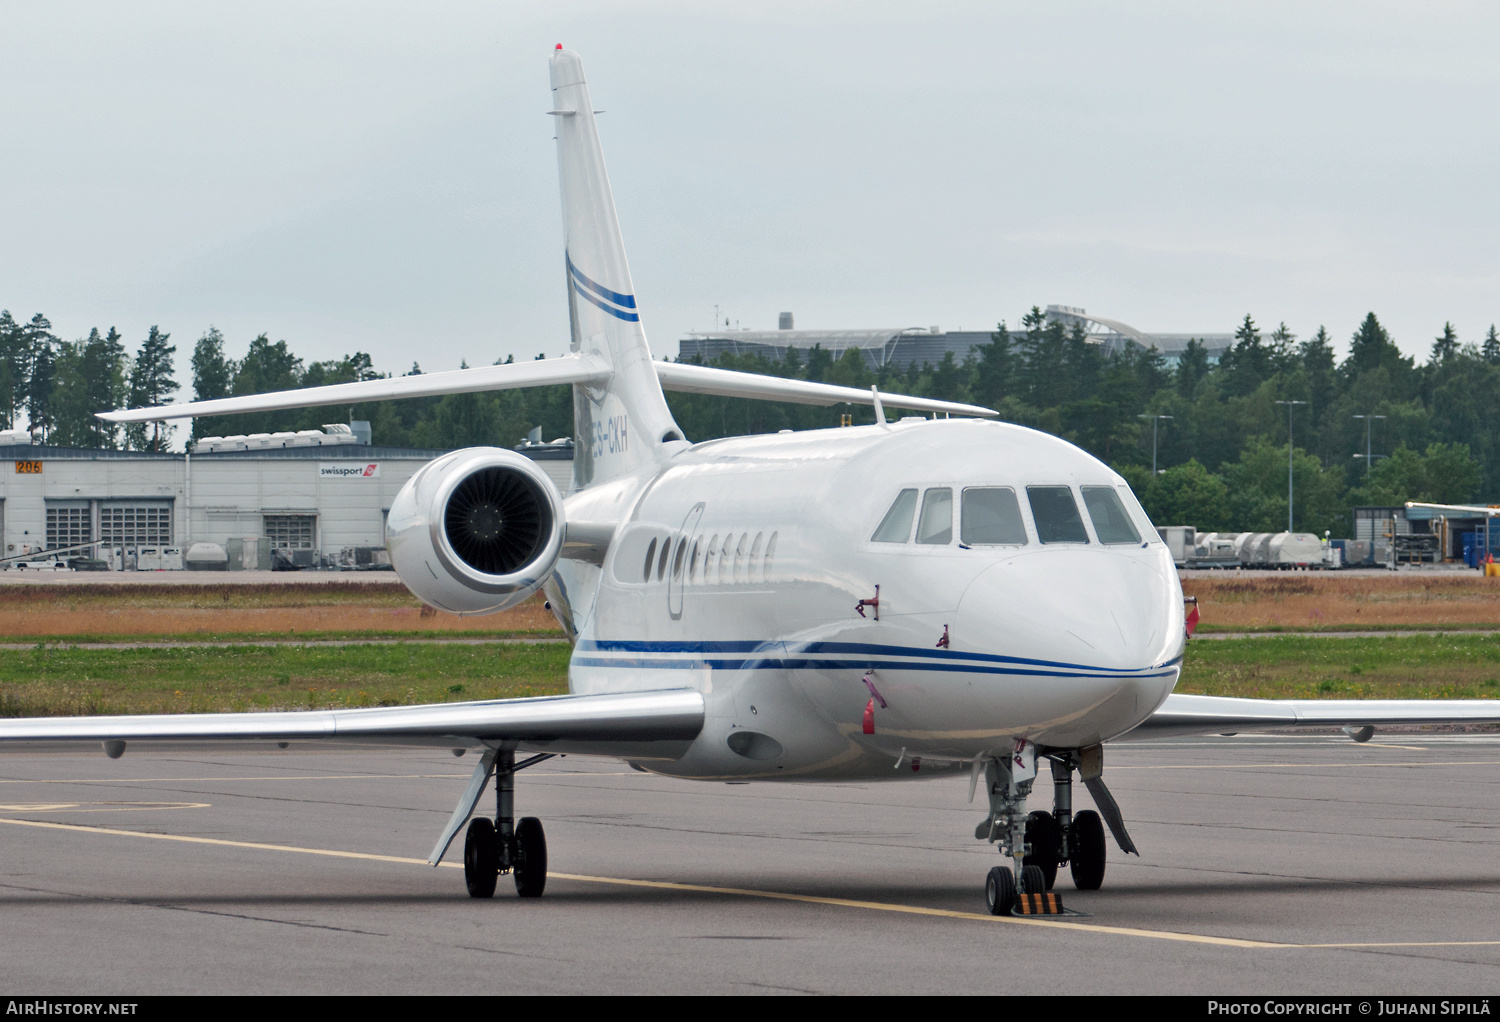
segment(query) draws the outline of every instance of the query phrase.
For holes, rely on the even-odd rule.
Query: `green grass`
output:
[[[1275,636],[1190,642],[1178,692],[1259,698],[1500,698],[1500,636],[1471,636],[1447,634],[1342,639],[1317,637]]]
[[[299,646],[107,650],[45,649],[0,652],[0,716],[37,716],[339,708],[544,695],[565,692],[567,664],[572,647],[562,643],[470,646],[414,643],[401,645]]]
[[[1422,624],[1367,624],[1355,622],[1335,625],[1220,625],[1200,623],[1195,630],[1201,633],[1247,633],[1272,635],[1280,633],[1303,633],[1389,632],[1396,633],[1427,632],[1483,632],[1500,630],[1500,624],[1492,623]]]
[[[0,716],[25,716],[337,708],[531,696],[565,692],[570,646],[561,642],[479,646],[411,643],[394,645],[177,647],[168,649],[90,650],[47,648],[0,652]],[[1500,637],[1449,634],[1352,639],[1275,636],[1190,642],[1179,692],[1264,698],[1500,698]]]

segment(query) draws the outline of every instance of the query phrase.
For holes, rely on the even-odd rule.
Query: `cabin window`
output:
[[[651,541],[646,553],[643,574],[643,581],[648,582],[650,581],[651,574],[657,546],[657,541],[654,537]]]
[[[699,561],[700,548],[701,542],[701,537],[694,540],[689,566],[689,582],[692,582],[696,577],[697,569]]]
[[[733,544],[734,538],[733,534],[726,534],[720,553],[718,582],[722,584],[732,582],[732,575],[733,563],[731,559],[733,552]]]
[[[897,543],[905,543],[909,540],[917,502],[917,489],[903,489],[898,495],[872,537],[872,542]]]
[[[1096,534],[1102,544],[1139,544],[1141,540],[1140,534],[1132,523],[1117,492],[1111,486],[1082,486],[1081,492]]]
[[[662,542],[658,559],[657,570],[657,581],[664,579],[671,545],[670,537]]]
[[[1008,487],[970,487],[962,490],[961,544],[968,545],[1009,544],[1024,545],[1027,541],[1027,535],[1014,490]]]
[[[742,580],[748,535],[746,532],[740,536],[735,552],[733,566],[733,581],[737,583]]]
[[[934,488],[926,491],[923,498],[921,515],[917,530],[916,540],[917,544],[936,545],[944,545],[951,542],[953,511],[952,491],[948,488]]]
[[[684,538],[677,541],[675,554],[673,558],[672,575],[674,581],[678,580],[682,577],[684,562],[687,550],[687,540]]]
[[[717,557],[719,538],[715,533],[708,542],[704,556],[704,584],[711,584],[715,583],[714,571],[717,565]]]
[[[1088,543],[1087,533],[1071,489],[1066,486],[1029,486],[1027,492],[1039,540],[1043,543]]]
[[[747,580],[754,582],[756,571],[759,565],[764,533],[757,533],[750,550],[747,565]]]
[[[763,578],[769,579],[771,575],[778,533],[773,532],[767,544],[765,554],[763,569]]]

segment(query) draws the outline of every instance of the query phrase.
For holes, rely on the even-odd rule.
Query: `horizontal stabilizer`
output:
[[[364,381],[147,408],[96,413],[99,418],[112,422],[130,423],[194,417],[364,403],[382,400],[416,398],[562,384],[601,383],[610,377],[609,365],[601,358],[590,355],[570,354],[555,358]]]
[[[1118,741],[1180,736],[1263,731],[1305,727],[1327,727],[1469,723],[1500,723],[1500,700],[1270,700],[1178,694],[1173,693],[1151,717]]]
[[[607,750],[618,744],[692,741],[701,730],[704,718],[704,699],[697,690],[674,689],[634,693],[576,695],[346,710],[0,719],[0,747],[15,742],[67,744],[81,742],[242,742],[246,740],[332,740],[394,744],[410,743],[462,747],[504,741],[565,751]]]
[[[657,362],[655,366],[663,390],[826,406],[840,403],[875,404],[876,398],[872,391],[849,387],[746,373],[690,364]],[[881,392],[878,396],[880,404],[920,411],[975,416],[997,416],[997,411],[980,406]]]

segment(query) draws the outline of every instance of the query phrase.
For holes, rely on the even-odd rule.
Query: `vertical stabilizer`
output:
[[[600,356],[610,363],[613,375],[603,386],[575,385],[575,485],[580,487],[612,478],[655,460],[661,443],[684,439],[666,405],[652,361],[635,296],[581,60],[559,46],[552,55],[550,68],[566,250],[565,256],[573,350]]]

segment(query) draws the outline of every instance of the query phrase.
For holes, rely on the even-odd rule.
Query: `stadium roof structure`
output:
[[[1115,354],[1132,344],[1144,349],[1156,348],[1167,359],[1175,361],[1180,358],[1190,340],[1197,340],[1206,350],[1211,360],[1216,360],[1234,344],[1233,333],[1197,334],[1171,333],[1146,333],[1119,321],[1089,314],[1082,308],[1057,305],[1049,305],[1044,313],[1048,320],[1061,323],[1067,327],[1080,326],[1090,341],[1102,345],[1106,353]]]

